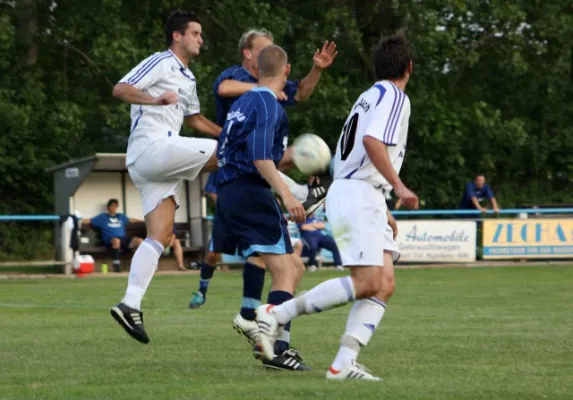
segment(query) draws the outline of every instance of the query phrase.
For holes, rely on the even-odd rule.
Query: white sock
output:
[[[353,360],[357,358],[360,349],[360,345],[356,339],[348,336],[343,336],[339,350],[334,361],[331,366],[333,370],[340,371]]]
[[[346,329],[341,341],[341,347],[331,367],[337,370],[341,370],[353,360],[357,358],[360,348],[366,346],[369,342],[384,315],[386,306],[384,302],[374,297],[356,301],[349,314],[347,322]]]
[[[301,202],[305,202],[307,200],[309,192],[308,186],[305,184],[299,184],[289,177],[283,173],[279,171],[281,178],[285,183],[296,199]]]
[[[323,311],[346,304],[355,300],[355,291],[352,277],[347,277],[337,278],[326,281],[299,296],[273,308],[273,313],[280,324],[285,324],[297,317],[304,314],[311,314]]]
[[[141,302],[144,295],[158,266],[158,261],[165,248],[162,244],[148,237],[143,242],[137,249],[132,259],[128,281],[128,285],[125,296],[122,301],[128,306],[137,310],[141,311]]]

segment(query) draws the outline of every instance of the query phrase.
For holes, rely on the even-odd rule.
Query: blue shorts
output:
[[[293,251],[287,226],[287,222],[269,187],[260,177],[245,175],[223,185],[219,186],[215,218],[213,226],[212,239],[212,246],[213,251],[226,254],[235,254],[238,249],[238,254],[246,258],[259,253],[276,254],[291,254]]]

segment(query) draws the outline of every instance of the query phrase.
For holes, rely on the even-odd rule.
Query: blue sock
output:
[[[283,327],[283,333],[279,337],[275,343],[275,354],[279,355],[290,348],[290,335],[291,321]],[[289,293],[285,291],[274,291],[269,293],[267,301],[270,304],[274,305],[278,305],[283,303],[293,298],[293,294]]]
[[[215,269],[215,267],[210,265],[203,262],[200,263],[201,266],[199,288],[199,292],[205,297],[208,290],[208,286],[211,279],[214,273]]]
[[[254,320],[256,317],[255,310],[260,305],[262,293],[264,285],[265,274],[265,270],[247,262],[246,261],[243,271],[243,296],[240,314],[242,317],[248,320]]]

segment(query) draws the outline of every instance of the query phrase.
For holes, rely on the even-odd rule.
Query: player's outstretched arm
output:
[[[219,96],[224,97],[237,97],[247,92],[257,85],[254,83],[250,83],[238,81],[231,79],[226,79],[220,83],[217,92]]]
[[[298,83],[299,85],[294,99],[298,102],[307,100],[315,89],[321,76],[322,71],[329,67],[332,63],[337,55],[336,47],[336,43],[325,41],[321,50],[317,49],[313,57],[313,66],[308,75]]]
[[[132,85],[127,83],[117,83],[114,87],[112,92],[113,96],[129,104],[152,105],[165,105],[176,104],[178,101],[178,96],[175,92],[167,91],[158,97],[154,97],[144,92]]]
[[[275,165],[273,160],[254,160],[253,163],[261,175],[269,184],[281,198],[284,205],[290,215],[292,220],[299,223],[305,221],[306,215],[305,210],[301,203],[295,198],[281,178]]]
[[[200,114],[193,114],[184,118],[185,125],[195,130],[208,135],[216,137],[219,137],[222,130],[221,127]]]
[[[375,167],[390,184],[393,187],[396,194],[407,208],[414,209],[418,209],[418,197],[405,186],[397,174],[393,167],[389,157],[386,144],[371,136],[365,136],[363,142],[366,152],[370,160]]]

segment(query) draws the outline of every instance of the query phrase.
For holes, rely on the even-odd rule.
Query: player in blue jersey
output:
[[[224,125],[230,107],[240,96],[253,88],[257,85],[258,67],[257,58],[262,49],[273,44],[273,35],[265,29],[247,31],[242,36],[238,45],[239,54],[241,58],[241,64],[232,66],[224,70],[215,81],[213,88],[216,106],[216,121],[220,126]],[[337,55],[335,42],[325,42],[321,50],[317,49],[313,56],[313,66],[307,76],[299,81],[293,81],[287,80],[285,86],[278,95],[278,99],[283,106],[289,106],[308,99],[315,89],[323,71],[331,65]],[[324,201],[330,179],[315,180],[310,186],[298,185],[286,175],[281,174],[284,181],[288,184],[289,188],[298,199],[302,201],[309,215]],[[200,308],[205,302],[209,283],[214,274],[215,266],[206,259],[201,264],[201,278],[198,291],[193,293],[189,308]],[[253,266],[246,264],[245,269],[245,280],[252,276],[260,282],[261,290],[264,283],[264,271],[249,271]],[[293,167],[291,152],[289,147],[281,161],[281,168]],[[235,320],[233,325],[240,330],[247,328],[241,328],[241,320]],[[258,268],[264,268],[263,264]],[[262,277],[254,277],[262,274]]]
[[[232,66],[223,71],[215,81],[213,88],[217,109],[216,122],[222,126],[225,122],[226,116],[230,107],[239,96],[256,86],[258,77],[258,69],[257,58],[262,49],[273,44],[273,36],[266,28],[258,30],[250,30],[244,33],[239,42],[238,48],[241,59],[241,64]],[[322,72],[330,66],[338,54],[335,43],[326,41],[320,50],[316,50],[313,56],[313,65],[307,76],[301,80],[292,81],[287,80],[285,87],[277,97],[282,106],[289,106],[308,99],[314,91],[320,79]],[[298,187],[292,182],[286,181],[294,195],[301,201],[307,198],[309,193],[305,186]],[[287,149],[280,165],[282,169],[294,166],[291,153],[291,149]],[[307,210],[311,204],[319,202],[323,198],[315,199],[311,198],[304,203]],[[321,186],[317,182],[316,187]]]
[[[287,147],[288,139],[288,120],[285,112],[277,99],[285,85],[290,69],[285,51],[278,46],[272,45],[264,48],[259,55],[259,84],[242,96],[231,106],[221,135],[217,156],[219,162],[217,207],[212,236],[213,250],[224,253],[234,253],[236,249],[250,264],[263,260],[274,278],[268,298],[269,304],[280,304],[292,298],[299,273],[303,268],[302,262],[293,253],[286,221],[271,189],[275,191],[295,222],[303,221],[306,214],[303,206],[294,196],[279,175],[278,166]],[[289,348],[288,337],[280,336],[274,349],[274,356],[265,361],[266,367],[296,370],[308,370],[295,350]],[[249,280],[253,290],[260,290],[255,280]],[[253,310],[250,321],[254,324],[255,315]],[[291,327],[285,326],[287,333]]]

